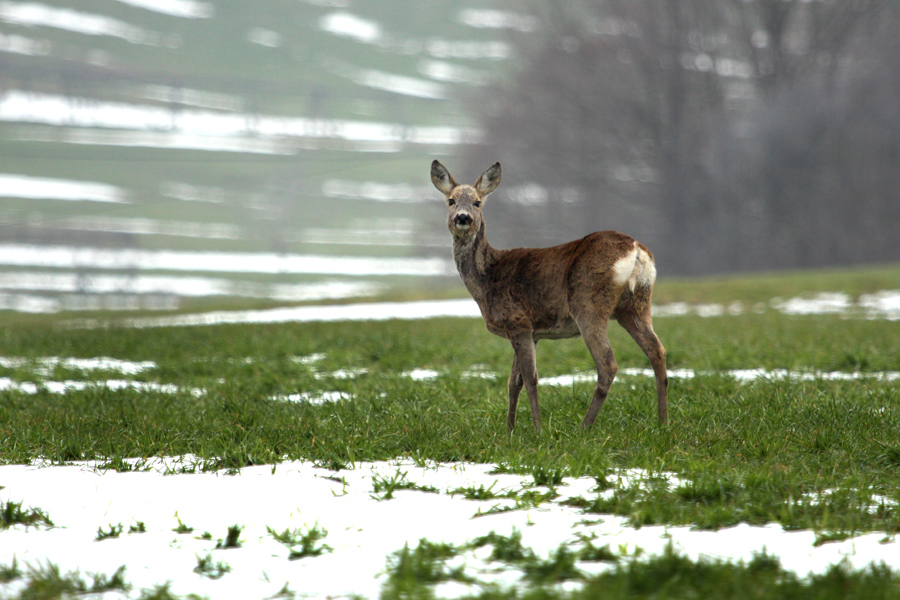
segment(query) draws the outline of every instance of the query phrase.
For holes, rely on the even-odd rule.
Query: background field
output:
[[[340,463],[407,457],[444,461],[464,460],[502,464],[526,470],[541,466],[600,477],[608,467],[634,467],[727,479],[738,490],[749,477],[777,482],[776,499],[837,487],[890,495],[897,489],[897,382],[884,376],[900,370],[900,325],[895,321],[857,319],[836,315],[787,316],[773,310],[736,316],[656,318],[656,329],[667,348],[670,371],[690,370],[692,378],[672,377],[670,426],[661,429],[653,420],[652,377],[628,375],[628,369],[647,368],[646,360],[624,330],[614,326],[610,336],[622,372],[596,427],[584,433],[577,429],[593,388],[590,382],[541,387],[545,431],[537,435],[523,421],[511,436],[503,427],[506,379],[511,353],[506,342],[485,332],[480,320],[451,318],[416,321],[250,325],[140,329],[66,329],[51,321],[7,323],[3,330],[2,355],[25,358],[0,372],[13,381],[98,380],[118,374],[68,368],[59,362],[47,372],[40,357],[106,357],[153,364],[134,379],[183,391],[163,394],[91,388],[58,394],[41,388],[35,395],[4,391],[2,430],[5,461],[28,461],[43,457],[54,461],[194,454],[212,463],[233,466],[299,458]],[[538,363],[542,378],[590,371],[593,367],[580,339],[541,344]],[[687,285],[678,281],[659,285],[659,296],[671,300],[744,300],[752,279]],[[744,383],[728,373],[740,369],[786,370],[814,376],[811,380],[774,376]],[[313,399],[326,392],[343,392],[349,400],[334,402],[287,402],[272,399],[301,393]],[[866,279],[882,283],[897,271],[885,270],[848,279],[846,287],[867,290]],[[797,281],[791,276],[765,279],[769,290],[795,295]],[[856,380],[831,380],[820,375],[832,372],[859,374]],[[840,282],[842,275],[821,273],[806,278]],[[728,493],[718,500],[733,508],[734,500]]]
[[[865,532],[879,532],[891,546],[899,527],[900,449],[895,437],[900,425],[900,321],[852,313],[792,315],[778,309],[789,298],[815,299],[827,290],[851,290],[850,301],[897,284],[896,267],[851,272],[834,271],[700,281],[661,281],[658,290],[661,310],[674,305],[748,307],[704,318],[689,309],[684,316],[657,317],[654,326],[669,351],[670,425],[656,423],[652,377],[642,371],[648,362],[620,327],[610,331],[621,373],[593,430],[578,429],[592,391],[590,357],[579,339],[540,344],[538,355],[543,431],[535,433],[523,411],[514,433],[505,428],[506,376],[512,353],[506,342],[487,333],[479,319],[457,318],[377,322],[330,322],[133,329],[116,325],[118,317],[100,315],[92,329],[58,315],[5,320],[0,341],[0,431],[3,463],[99,461],[104,469],[131,471],[137,459],[192,455],[196,471],[229,470],[299,459],[339,472],[372,461],[411,460],[418,464],[462,462],[494,464],[500,472],[523,474],[552,489],[566,477],[591,477],[597,492],[564,500],[589,518],[618,514],[632,527],[686,525],[715,531],[742,523],[814,531],[817,544],[847,539]],[[693,578],[697,573],[721,573],[725,588],[764,564],[781,573],[758,588],[792,580],[773,561],[742,565],[696,563],[671,556],[651,560],[644,568],[662,570],[669,577]],[[426,579],[407,571],[406,559],[436,568],[466,548],[431,555],[424,545],[416,555],[394,557],[384,595],[430,592],[445,577]],[[890,571],[843,573],[840,586],[890,585],[898,579]],[[511,510],[526,510],[553,500],[555,493],[521,492]],[[612,483],[624,469],[638,469],[650,478],[635,484]],[[623,566],[604,585],[629,581],[634,572]],[[547,592],[559,573],[534,586]],[[469,492],[487,500],[494,493],[484,488]],[[815,579],[801,585],[838,586]]]

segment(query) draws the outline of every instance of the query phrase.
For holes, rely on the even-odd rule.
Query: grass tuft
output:
[[[228,528],[226,536],[223,541],[221,538],[216,545],[216,549],[232,549],[241,547],[242,543],[240,539],[240,535],[243,530],[243,526],[233,525]]]
[[[135,524],[129,526],[129,534],[135,534],[146,533],[147,529],[145,523],[137,520]]]
[[[500,497],[493,489],[496,484],[496,481],[486,488],[482,483],[476,488],[473,486],[456,488],[447,492],[453,496],[460,495],[469,500],[490,500]]]
[[[398,490],[411,490],[432,493],[439,493],[438,489],[431,486],[423,486],[407,480],[407,472],[401,472],[399,469],[390,479],[376,474],[372,476],[373,485],[373,492],[370,497],[379,500],[389,500],[394,498],[394,492]]]
[[[10,565],[0,565],[0,583],[8,583],[16,579],[20,578],[23,574],[18,565],[16,557],[14,555]]]
[[[411,550],[407,544],[388,558],[388,577],[382,591],[382,598],[415,598],[430,597],[422,594],[428,587],[441,582],[454,581],[471,584],[472,578],[466,576],[462,566],[451,568],[447,565],[447,560],[458,555],[462,550],[446,543],[435,543],[422,539],[416,547]]]
[[[36,527],[42,525],[49,527],[55,526],[45,512],[37,508],[32,508],[24,509],[23,504],[11,501],[6,502],[0,501],[0,529],[6,529],[19,524],[29,527]]]
[[[567,475],[567,470],[564,468],[558,468],[541,466],[537,466],[532,471],[533,480],[535,486],[555,487],[561,485],[564,479]]]
[[[193,532],[194,528],[188,526],[183,523],[179,516],[176,511],[175,516],[179,524],[172,530],[179,534],[189,534]]]
[[[218,580],[233,569],[223,561],[215,562],[210,554],[208,554],[202,557],[196,556],[197,563],[193,571],[202,576],[214,580]]]
[[[27,573],[18,575],[26,580],[18,598],[25,600],[51,598],[65,598],[81,595],[99,595],[111,591],[128,592],[132,588],[125,580],[124,575],[126,567],[122,566],[111,575],[96,573],[89,574],[92,583],[88,584],[78,571],[63,574],[58,566],[48,561],[44,565],[30,566]]]
[[[104,531],[102,527],[98,527],[97,535],[96,533],[95,541],[102,541],[113,538],[118,538],[124,529],[123,525],[121,523],[116,525],[109,524],[109,530]]]
[[[295,560],[311,556],[317,556],[334,551],[331,547],[325,544],[318,543],[327,536],[328,532],[316,523],[311,527],[307,527],[305,532],[301,529],[286,529],[280,533],[267,526],[267,531],[275,540],[284,545],[290,550],[289,560]]]

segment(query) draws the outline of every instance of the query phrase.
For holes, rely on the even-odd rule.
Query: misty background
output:
[[[430,161],[439,157],[459,181],[470,183],[495,160],[504,163],[504,182],[485,206],[491,243],[498,247],[553,245],[605,228],[632,234],[653,249],[662,277],[885,262],[899,260],[900,180],[900,4],[893,0],[612,0],[557,2],[414,0],[101,0],[26,2],[3,0],[0,4],[0,308],[24,311],[170,309],[359,297],[400,290],[450,293],[459,286],[451,261],[444,207],[428,176]]]

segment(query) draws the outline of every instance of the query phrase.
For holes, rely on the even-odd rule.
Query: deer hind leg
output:
[[[637,304],[630,310],[618,316],[619,323],[625,328],[649,359],[654,371],[656,381],[658,417],[661,424],[667,423],[667,394],[668,382],[666,362],[666,351],[653,330],[649,302]]]
[[[541,426],[537,387],[537,375],[535,357],[536,343],[533,339],[532,333],[528,332],[511,339],[515,355],[508,385],[509,393],[509,409],[507,423],[510,430],[515,426],[515,414],[519,393],[524,385],[529,399],[533,423],[536,430],[540,431]]]
[[[607,397],[618,369],[612,348],[607,337],[608,327],[608,319],[597,315],[583,315],[577,321],[582,336],[591,354],[597,368],[598,380],[594,391],[592,400],[582,424],[583,429],[592,426]]]

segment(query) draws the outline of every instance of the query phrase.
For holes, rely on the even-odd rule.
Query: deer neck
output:
[[[462,239],[454,235],[453,248],[453,255],[459,273],[467,289],[476,301],[483,298],[490,271],[497,261],[499,252],[490,246],[485,235],[485,226],[483,220],[477,234]]]

